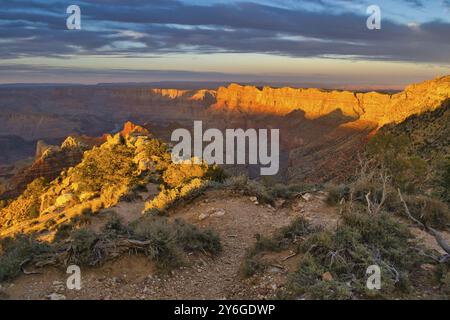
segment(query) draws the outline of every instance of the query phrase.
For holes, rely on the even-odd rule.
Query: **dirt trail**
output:
[[[240,267],[248,248],[254,244],[256,234],[269,235],[281,227],[287,225],[295,218],[302,215],[315,224],[335,225],[337,218],[335,211],[325,205],[318,195],[309,200],[299,199],[285,208],[276,209],[263,205],[257,205],[247,197],[225,194],[219,191],[209,191],[190,204],[173,210],[170,217],[183,219],[200,227],[213,229],[220,235],[223,246],[223,252],[215,258],[204,255],[190,255],[187,259],[187,266],[173,271],[170,275],[158,276],[155,272],[153,264],[143,256],[126,256],[97,268],[82,270],[82,289],[78,291],[66,289],[65,284],[68,275],[60,270],[49,268],[43,270],[43,274],[22,276],[11,284],[4,284],[4,290],[11,299],[45,299],[52,293],[62,294],[68,299],[235,299],[271,297],[275,291],[285,280],[285,269],[273,270],[260,281],[254,280],[243,280],[240,274]],[[129,217],[130,209],[143,206],[143,200],[128,204],[123,204],[115,208],[119,215]]]

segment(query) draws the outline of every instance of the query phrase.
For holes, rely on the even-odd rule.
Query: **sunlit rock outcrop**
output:
[[[264,113],[278,115],[285,115],[297,109],[304,110],[306,118],[311,119],[322,117],[340,109],[344,115],[363,120],[373,122],[380,126],[389,123],[398,123],[412,115],[434,110],[450,97],[450,75],[407,87],[404,91],[396,94],[385,94],[373,92],[365,93],[355,93],[347,91],[327,91],[316,89],[275,88],[265,87],[261,89],[251,86],[242,86],[235,84],[219,88],[217,92],[217,101],[213,107],[218,110],[238,111],[248,113]]]

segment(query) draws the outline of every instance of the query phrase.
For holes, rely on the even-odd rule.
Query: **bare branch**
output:
[[[375,214],[378,214],[381,210],[384,204],[386,199],[387,189],[387,181],[389,180],[389,176],[385,173],[387,172],[383,172],[380,176],[383,184],[382,195],[381,201],[380,202],[377,206],[376,211],[375,209]]]
[[[296,252],[292,253],[289,255],[283,258],[282,261],[285,261],[290,259],[298,255],[298,254],[299,253]]]
[[[403,198],[402,194],[399,188],[398,187],[398,192],[400,200],[402,203],[404,207],[406,213],[409,218],[413,221],[418,224],[425,229],[427,229],[425,225],[421,222],[412,216],[408,207],[404,199]]]
[[[430,227],[428,227],[424,224],[412,216],[406,203],[402,196],[400,189],[398,189],[398,193],[400,198],[400,200],[403,204],[406,213],[409,218],[413,221],[418,224],[428,232],[432,234],[434,237],[437,243],[447,254],[447,255],[443,257],[445,261],[447,258],[448,260],[448,256],[450,256],[450,246],[446,241],[442,234],[436,230]]]
[[[371,192],[367,193],[365,197],[366,199],[367,205],[367,209],[369,214],[373,214],[373,213],[372,209],[373,205],[370,199],[370,196]]]
[[[449,255],[450,255],[450,246],[446,241],[442,234],[436,230],[430,227],[428,228],[434,236],[436,240],[436,241],[445,252]]]

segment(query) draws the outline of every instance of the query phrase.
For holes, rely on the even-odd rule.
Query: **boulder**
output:
[[[72,203],[76,201],[76,197],[72,194],[70,193],[67,193],[63,194],[56,199],[55,204],[56,207],[63,207],[70,203]]]
[[[47,296],[48,301],[49,300],[66,300],[66,296],[63,295],[58,293],[53,293]]]

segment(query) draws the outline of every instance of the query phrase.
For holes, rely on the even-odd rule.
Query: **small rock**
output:
[[[52,285],[54,290],[59,293],[59,292],[64,291],[66,287],[64,283],[60,281],[53,281]]]
[[[258,204],[258,200],[257,197],[253,196],[249,198],[250,201],[256,204]]]
[[[225,215],[226,211],[224,209],[220,209],[215,211],[210,215],[213,217],[220,217],[224,215]]]
[[[52,288],[55,290],[55,292],[59,293],[65,291],[65,287],[61,285],[60,286],[56,286]]]
[[[273,266],[269,269],[270,274],[271,273],[283,273],[283,269]]]
[[[313,196],[309,193],[306,193],[301,196],[305,201],[309,201],[312,200]]]
[[[325,272],[322,276],[322,280],[325,281],[332,281],[333,279],[333,277],[330,272]]]
[[[64,295],[56,293],[53,293],[49,295],[46,297],[50,300],[66,300],[66,297]]]
[[[198,218],[200,221],[207,219],[209,216],[209,214],[205,213],[201,213]]]

